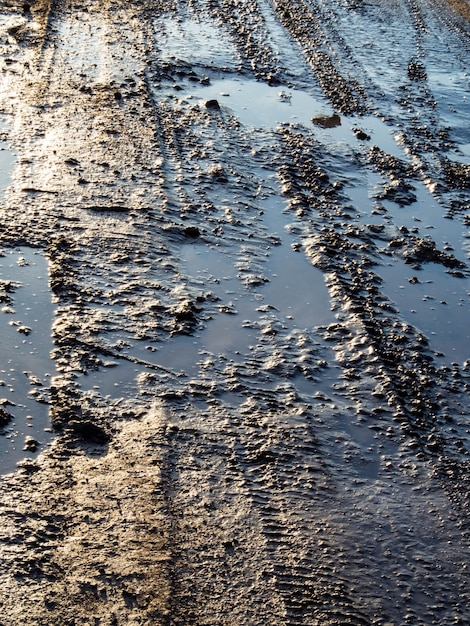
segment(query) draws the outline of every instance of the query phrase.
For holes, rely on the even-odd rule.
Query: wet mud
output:
[[[343,0],[165,1],[7,0],[0,8],[0,278],[2,369],[0,392],[0,583],[0,625],[309,625],[446,626],[469,623],[470,349],[469,313],[470,135],[468,120],[470,30],[467,2]]]

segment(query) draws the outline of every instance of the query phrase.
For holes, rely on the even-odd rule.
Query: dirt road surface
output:
[[[16,347],[4,341],[0,415],[3,461],[0,488],[0,626],[369,626],[445,626],[470,624],[469,464],[470,442],[469,232],[470,218],[470,31],[467,0],[253,0],[130,1],[118,0],[4,0],[0,6],[0,101],[2,150],[12,163],[0,204],[0,245],[4,259],[17,258],[21,267],[43,258],[48,274],[39,289],[48,305],[25,304],[36,316],[29,326],[19,314],[26,282],[1,274],[0,293],[4,322],[24,346],[38,338],[40,323],[52,329],[51,355],[42,347],[42,364],[26,369],[28,401],[17,395],[13,372]],[[46,405],[50,427],[36,425]]]

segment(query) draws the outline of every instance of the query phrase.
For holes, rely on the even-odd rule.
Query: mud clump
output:
[[[415,264],[432,262],[440,264],[451,269],[463,269],[467,268],[466,264],[458,259],[452,254],[437,249],[435,242],[430,239],[419,238],[410,236],[403,252],[405,263],[410,264]],[[405,243],[400,244],[396,241],[396,245],[402,245]]]
[[[39,444],[39,441],[30,436],[29,436],[25,438],[25,441],[23,449],[25,451],[32,452],[36,452],[38,448]]]
[[[323,128],[333,128],[341,126],[341,118],[339,115],[335,114],[330,116],[316,116],[311,118],[312,123],[316,126]]]
[[[16,288],[12,282],[8,280],[0,280],[0,304],[11,304],[13,300],[10,294],[14,292]]]
[[[189,238],[190,239],[196,239],[200,237],[201,233],[198,227],[194,226],[187,226],[189,227],[185,227],[183,232],[184,232],[185,237]]]
[[[411,205],[416,202],[417,198],[412,185],[402,180],[403,181],[395,181],[392,183],[384,186],[381,192],[377,193],[375,197],[379,200],[387,200],[395,203],[402,207]]]
[[[2,406],[0,406],[0,428],[2,428],[9,424],[9,423],[13,418],[13,416]]]
[[[415,81],[423,81],[427,80],[427,72],[423,64],[419,61],[413,60],[408,64],[407,73],[410,80]]]
[[[453,189],[467,190],[470,189],[470,165],[454,162],[446,159],[443,164],[443,168],[447,184]]]
[[[178,304],[173,313],[174,321],[174,332],[180,334],[192,334],[193,331],[198,322],[198,315],[201,310],[192,300],[185,300]]]
[[[389,154],[377,146],[372,146],[367,153],[370,161],[379,172],[395,179],[411,177],[417,174],[415,166],[407,164],[402,160],[393,155]]]

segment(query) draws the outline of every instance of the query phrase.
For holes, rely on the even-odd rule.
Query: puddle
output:
[[[181,260],[184,271],[194,277],[200,277],[210,288],[212,293],[221,299],[219,305],[234,313],[220,313],[207,323],[206,327],[199,335],[199,342],[202,350],[212,354],[229,353],[233,356],[239,354],[246,354],[251,343],[256,340],[255,333],[250,329],[243,326],[244,320],[252,320],[256,314],[257,301],[251,292],[245,292],[236,267],[222,250],[194,244],[183,245],[181,253]]]
[[[314,131],[316,139],[328,145],[333,143],[346,144],[355,148],[363,146],[376,145],[388,153],[403,159],[407,158],[404,150],[399,144],[396,138],[398,131],[384,123],[380,118],[373,115],[363,116],[359,119],[338,115],[322,95],[280,86],[274,87],[257,81],[231,75],[214,80],[208,85],[186,84],[187,100],[197,99],[204,102],[215,99],[221,107],[221,115],[228,112],[236,117],[243,125],[250,127],[274,129],[283,124],[300,124]],[[353,128],[358,128],[370,137],[366,144],[354,134]],[[179,97],[185,92],[181,91]]]
[[[11,150],[10,151],[5,142],[0,140],[0,201],[4,200],[7,187],[10,185],[11,179],[11,173],[13,169],[15,161],[15,157]],[[0,136],[7,126],[4,122],[0,121]]]
[[[420,237],[428,237],[434,241],[439,249],[449,251],[465,263],[469,255],[465,237],[465,233],[468,229],[462,222],[459,216],[451,219],[445,215],[446,208],[439,204],[424,184],[418,181],[413,181],[413,191],[417,200],[408,206],[400,206],[396,203],[385,199],[380,200],[380,205],[386,209],[386,213],[376,211],[377,207],[376,195],[382,191],[384,179],[381,175],[369,169],[365,176],[362,172],[356,184],[344,188],[345,192],[359,211],[358,218],[363,224],[388,224],[406,228]]]
[[[455,277],[448,273],[444,267],[431,263],[422,263],[422,270],[414,270],[397,256],[395,260],[375,269],[384,281],[381,291],[396,304],[403,319],[421,331],[430,341],[430,348],[442,354],[446,362],[463,362],[470,357],[470,332],[468,328],[468,314],[470,307],[470,285],[468,279]],[[386,213],[377,213],[374,196],[381,190],[384,178],[372,170],[359,174],[356,184],[343,189],[358,209],[358,219],[365,224],[374,223],[406,228],[418,237],[426,237],[435,242],[438,249],[451,253],[467,264],[469,259],[468,241],[465,234],[468,228],[458,216],[453,219],[445,218],[445,207],[439,204],[424,184],[418,181],[412,181],[417,201],[404,207],[387,200],[381,200],[380,204],[386,209]],[[384,241],[377,240],[379,249],[387,245]]]
[[[381,201],[393,219],[393,223],[406,227],[410,230],[419,227],[420,236],[429,236],[437,245],[439,249],[450,249],[455,256],[465,262],[467,255],[465,247],[464,234],[465,227],[458,217],[451,219],[445,217],[445,208],[439,205],[422,183],[414,183],[414,191],[417,201],[407,207],[400,208],[395,204],[386,200]]]
[[[196,377],[200,375],[200,363],[210,357],[228,359],[234,362],[242,362],[249,356],[258,339],[258,323],[267,317],[286,322],[285,326],[309,331],[318,326],[334,322],[335,318],[330,308],[330,300],[322,272],[313,266],[302,252],[295,252],[292,248],[293,237],[285,231],[289,217],[282,213],[286,203],[275,191],[261,202],[264,223],[271,235],[276,236],[279,245],[271,246],[262,267],[263,273],[270,281],[250,289],[246,289],[235,259],[227,255],[222,247],[211,247],[196,241],[181,246],[178,252],[180,259],[182,281],[186,275],[192,283],[198,283],[218,299],[217,305],[224,310],[205,322],[205,327],[191,336],[173,336],[166,344],[152,345],[151,350],[135,341],[128,351],[128,355],[172,371],[166,374],[172,376]],[[118,367],[103,369],[80,379],[82,389],[95,390],[104,395],[123,396],[135,390],[137,375],[146,370],[145,366],[120,361]],[[275,190],[277,184],[274,176],[266,182]]]
[[[264,221],[271,233],[278,236],[280,245],[271,248],[266,270],[266,274],[270,280],[261,290],[265,303],[275,307],[279,316],[293,320],[295,327],[303,329],[311,329],[315,326],[332,323],[336,321],[331,311],[331,304],[323,273],[315,267],[311,263],[302,251],[294,251],[291,246],[295,240],[285,230],[288,224],[288,218],[281,213],[285,207],[285,201],[278,195],[272,195],[263,202],[264,214]]]
[[[311,118],[323,114],[330,115],[330,108],[305,92],[279,87],[273,87],[257,81],[240,78],[227,78],[213,81],[210,85],[201,88],[194,93],[194,97],[206,100],[217,99],[222,107],[227,107],[239,120],[242,124],[249,126],[274,128],[283,122],[300,123],[308,126],[312,126]]]
[[[443,354],[446,361],[462,363],[470,357],[470,329],[468,325],[468,318],[470,307],[470,283],[468,278],[458,278],[446,272],[444,267],[431,263],[422,263],[422,270],[415,270],[397,258],[394,262],[377,269],[378,274],[385,280],[381,290],[398,305],[401,314],[407,322],[420,330],[430,341],[430,347]],[[444,208],[440,206],[422,183],[415,183],[416,202],[407,207],[399,207],[395,204],[387,201],[381,203],[387,208],[388,218],[393,224],[405,226],[412,232],[418,227],[417,236],[427,237],[436,243],[438,249],[449,252],[465,263],[469,262],[468,243],[465,238],[466,227],[459,218],[449,219],[444,216]]]
[[[26,247],[3,251],[4,256],[0,257],[0,280],[14,282],[15,290],[6,294],[13,301],[1,303],[0,324],[0,345],[2,353],[2,362],[0,366],[0,403],[14,418],[1,430],[0,441],[0,475],[14,471],[19,460],[36,455],[34,451],[24,451],[26,436],[39,442],[38,452],[51,440],[52,434],[49,430],[48,390],[54,370],[50,354],[52,349],[51,330],[54,312],[48,285],[48,261],[40,252]]]
[[[461,364],[470,357],[470,327],[468,323],[468,315],[470,308],[470,284],[468,279],[454,277],[446,273],[444,268],[427,264],[419,271],[415,271],[399,259],[389,265],[377,269],[378,273],[385,281],[382,289],[387,296],[398,305],[402,317],[410,324],[416,327],[429,339],[431,348],[443,354],[446,362],[457,362]],[[408,281],[416,277],[420,283],[412,284]]]

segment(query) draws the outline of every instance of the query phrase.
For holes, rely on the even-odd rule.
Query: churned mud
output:
[[[445,626],[470,623],[469,524],[470,385],[469,274],[470,177],[469,74],[470,32],[467,0],[360,0],[154,1],[6,0],[0,6],[0,472],[0,626],[86,625],[337,626]]]

